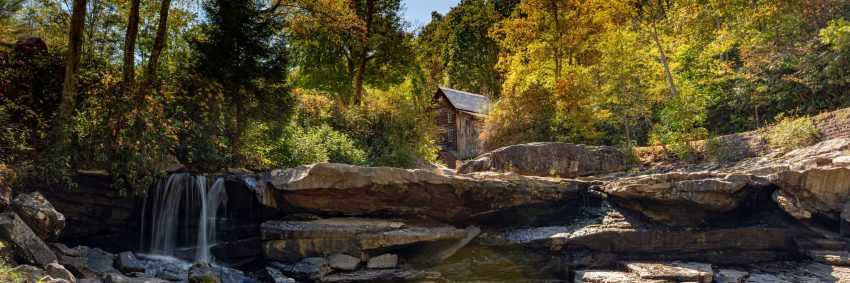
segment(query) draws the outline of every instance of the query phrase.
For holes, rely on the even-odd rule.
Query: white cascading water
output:
[[[164,182],[160,182],[153,194],[150,209],[151,220],[149,234],[145,234],[145,223],[143,219],[141,226],[141,239],[149,239],[147,252],[154,255],[177,257],[178,242],[184,246],[195,250],[194,262],[211,262],[210,246],[215,245],[219,207],[226,205],[227,197],[223,179],[219,178],[210,184],[207,177],[193,175],[186,173],[173,174]],[[142,215],[145,215],[147,203],[143,207]],[[178,237],[183,236],[182,242]],[[193,236],[191,232],[197,232]],[[181,211],[183,218],[181,222],[181,218]],[[179,235],[182,230],[183,235]]]

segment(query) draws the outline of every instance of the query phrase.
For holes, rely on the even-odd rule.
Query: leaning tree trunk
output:
[[[158,62],[161,53],[165,46],[167,38],[167,23],[171,1],[172,0],[163,0],[161,6],[157,30],[153,48],[151,52],[145,74],[145,78],[140,92],[136,99],[140,101],[149,93],[155,81],[156,81]]]
[[[57,141],[64,143],[66,137],[64,129],[64,123],[68,121],[73,115],[76,103],[78,77],[83,39],[83,32],[85,23],[87,0],[74,0],[69,36],[69,40],[66,65],[61,102],[56,121],[55,128],[59,140]]]
[[[671,90],[672,96],[674,97],[678,97],[677,89],[675,85],[673,77],[668,64],[666,56],[660,41],[657,29],[656,21],[653,17],[652,23],[653,27],[652,25],[653,30],[651,35],[653,39],[660,54],[660,59],[666,74],[666,77]]]
[[[128,25],[125,37],[123,65],[123,78],[124,92],[128,98],[130,95],[134,84],[135,56],[135,48],[138,31],[140,0],[132,0],[130,12],[128,18]]]

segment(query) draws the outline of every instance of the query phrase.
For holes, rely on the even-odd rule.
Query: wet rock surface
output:
[[[466,162],[457,172],[463,174],[486,171],[507,172],[515,172],[523,175],[540,176],[558,176],[568,178],[621,171],[627,168],[626,155],[615,148],[607,146],[590,146],[574,144],[551,142],[539,142],[503,147],[484,154],[473,160]]]

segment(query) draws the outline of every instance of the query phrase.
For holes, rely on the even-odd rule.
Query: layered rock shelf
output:
[[[193,264],[189,261],[165,261],[160,257],[133,253],[135,247],[113,243],[108,250],[80,246],[71,249],[60,242],[75,242],[82,234],[80,223],[102,224],[122,218],[145,230],[152,207],[146,199],[123,205],[142,212],[127,212],[113,219],[98,219],[94,213],[116,204],[97,204],[91,211],[70,201],[52,206],[50,200],[93,200],[104,197],[66,196],[66,192],[22,193],[10,199],[9,211],[0,215],[0,240],[11,244],[7,250],[23,274],[33,282],[49,277],[74,282],[224,282],[435,282],[450,281],[518,282],[535,281],[560,282],[850,282],[850,252],[846,235],[850,228],[850,140],[827,141],[784,154],[750,158],[734,163],[626,168],[625,158],[610,148],[551,143],[522,145],[496,150],[468,163],[458,174],[439,171],[365,167],[337,164],[317,164],[263,173],[217,175],[213,186],[200,177],[181,176],[204,189],[190,190],[169,208],[181,222],[176,227],[174,256],[182,259],[203,258],[198,247],[180,247],[179,242],[205,239],[214,264]],[[194,223],[187,211],[210,211],[191,205],[192,194],[211,194],[221,199],[221,208],[211,206],[224,218]],[[103,238],[127,236],[123,229],[101,229]],[[137,235],[145,240],[144,230]]]

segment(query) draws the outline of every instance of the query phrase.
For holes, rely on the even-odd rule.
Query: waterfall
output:
[[[224,184],[224,179],[218,178],[211,184],[206,176],[179,173],[170,175],[164,182],[160,182],[150,196],[145,198],[145,204],[142,208],[141,240],[149,239],[148,247],[139,247],[144,251],[151,254],[189,259],[190,255],[180,251],[194,250],[193,260],[197,262],[211,262],[210,247],[215,244],[219,209],[227,203],[227,196]],[[147,206],[150,206],[150,220],[149,229],[145,229],[145,224]]]

